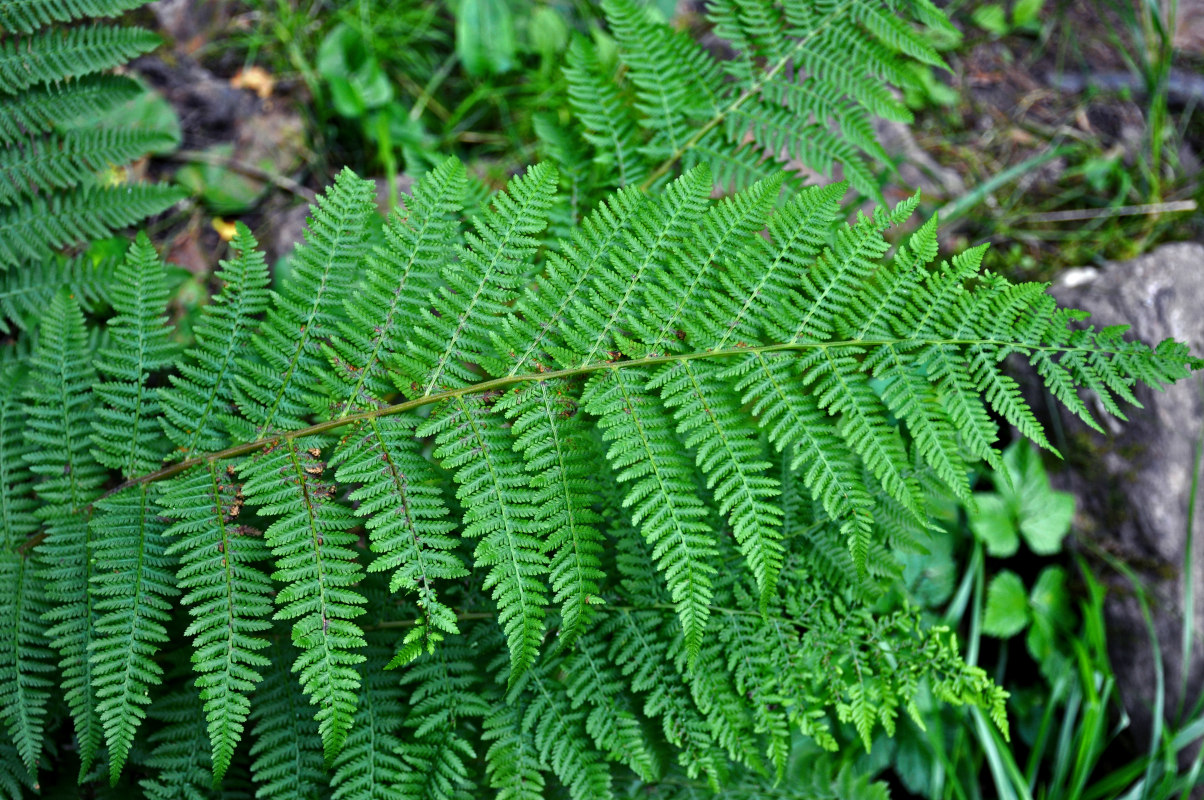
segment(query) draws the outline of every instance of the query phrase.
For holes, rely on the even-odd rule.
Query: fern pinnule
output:
[[[508,313],[508,305],[528,278],[540,243],[535,237],[545,229],[552,207],[558,172],[548,164],[530,166],[526,173],[511,180],[504,191],[493,197],[493,207],[473,219],[473,231],[465,234],[466,243],[458,251],[459,261],[447,263],[440,278],[446,283],[430,301],[431,308],[415,328],[407,352],[398,360],[402,375],[394,377],[399,389],[406,396],[427,396],[441,390],[471,384],[476,374],[466,365],[489,354],[494,332],[489,322]]]
[[[436,410],[418,432],[420,436],[435,436],[435,454],[452,473],[458,486],[457,495],[464,510],[462,536],[479,540],[474,550],[474,565],[486,569],[482,588],[491,591],[498,608],[498,621],[506,635],[511,658],[510,681],[516,680],[534,661],[545,632],[546,587],[543,578],[548,569],[543,542],[533,534],[538,530],[533,521],[538,517],[537,495],[515,451],[508,431],[501,426],[502,416],[479,397],[455,397]]]
[[[220,782],[230,764],[250,713],[250,695],[262,678],[262,669],[270,663],[261,651],[269,645],[263,633],[271,628],[273,584],[262,568],[270,555],[261,535],[238,522],[243,500],[241,487],[230,472],[209,461],[169,481],[161,492],[160,505],[176,521],[164,533],[175,540],[168,546],[168,555],[177,559],[176,581],[193,621],[184,633],[193,637],[192,662],[208,728],[208,738],[214,782]]]
[[[620,483],[630,484],[623,505],[631,509],[631,518],[648,542],[652,556],[663,574],[680,618],[688,654],[693,657],[698,653],[710,614],[712,576],[716,573],[714,532],[708,522],[709,512],[694,487],[692,464],[675,439],[671,417],[642,385],[646,379],[623,370],[610,370],[589,380],[584,397],[585,408],[597,418],[609,446],[606,456]]]
[[[0,153],[0,205],[12,205],[33,193],[34,188],[67,189],[88,181],[111,165],[128,162],[151,150],[174,147],[177,139],[169,133],[159,131],[94,128],[74,131],[34,140],[22,148],[14,148]]]
[[[41,31],[26,37],[12,37],[0,43],[0,95],[13,95],[41,83],[50,83],[105,71],[152,50],[161,42],[158,36],[144,29],[97,25],[62,30]]]
[[[165,522],[159,515],[157,485],[139,484],[97,501],[90,526],[93,530],[91,556],[97,565],[89,587],[92,608],[98,615],[89,647],[93,688],[108,750],[110,780],[115,785],[130,752],[136,732],[146,715],[150,687],[160,685],[164,670],[153,660],[160,647],[169,640],[165,625],[170,621],[168,598],[177,595],[171,560],[166,556]]]
[[[13,144],[26,141],[32,135],[68,130],[98,118],[113,108],[134,99],[145,91],[133,78],[106,74],[95,74],[80,77],[69,82],[39,85],[5,100],[4,113],[0,113],[0,143]]]
[[[357,516],[365,518],[371,550],[379,555],[369,563],[368,572],[391,571],[389,591],[413,593],[421,614],[420,636],[412,639],[414,656],[424,650],[430,651],[445,634],[459,634],[455,611],[440,598],[439,582],[457,580],[469,574],[455,550],[459,542],[450,535],[455,527],[442,497],[434,467],[422,456],[413,419],[391,417],[364,421],[342,438],[330,463],[339,482],[358,486],[349,494]]]
[[[5,0],[0,6],[0,29],[20,33],[31,33],[54,22],[70,22],[84,18],[113,17],[144,4],[145,0]]]
[[[403,795],[398,785],[406,768],[398,754],[403,742],[397,735],[404,717],[405,704],[397,676],[382,669],[389,660],[389,646],[378,635],[370,638],[366,655],[364,684],[351,733],[343,749],[331,765],[331,800],[402,800]]]
[[[323,473],[326,468],[320,459],[321,438],[294,439],[289,436],[273,448],[243,462],[240,469],[248,502],[277,519],[265,530],[265,540],[274,557],[276,570],[271,577],[284,586],[276,593],[277,618],[292,620],[292,640],[299,650],[293,669],[312,704],[318,706],[316,717],[328,764],[338,754],[351,730],[361,681],[357,665],[363,662],[364,633],[353,620],[364,613],[365,598],[355,588],[364,574],[356,559],[358,536],[349,530],[356,524],[350,511],[333,499],[333,488]]]
[[[569,100],[584,128],[584,138],[596,148],[595,162],[616,171],[617,187],[636,186],[645,178],[649,170],[644,155],[640,150],[637,123],[624,103],[622,97],[611,76],[603,74],[595,49],[584,37],[576,36],[570,44],[563,73],[567,83]]]
[[[335,184],[312,205],[303,243],[299,244],[291,256],[293,278],[272,296],[274,302],[257,334],[251,340],[258,359],[240,359],[234,397],[244,419],[228,421],[234,434],[243,439],[259,438],[275,430],[302,428],[311,410],[323,404],[318,389],[326,363],[321,351],[321,342],[336,334],[345,314],[343,302],[359,274],[359,265],[367,251],[370,223],[375,211],[373,184],[344,169],[336,179]]]
[[[253,740],[250,749],[252,779],[257,784],[256,797],[266,800],[318,800],[323,796],[326,780],[322,751],[320,747],[317,726],[296,691],[289,665],[298,657],[297,651],[285,641],[279,641],[270,652],[264,681],[257,693],[251,716]]]
[[[602,519],[593,509],[596,493],[591,474],[591,456],[596,456],[588,428],[578,416],[579,409],[569,387],[561,382],[533,381],[513,390],[494,406],[510,418],[515,452],[521,452],[534,490],[535,521],[548,551],[552,553],[548,568],[554,601],[561,605],[560,641],[569,643],[589,624],[593,616],[591,606],[601,602],[600,583],[604,577],[599,556],[603,549],[604,539],[596,526]]]
[[[156,390],[148,385],[150,375],[171,364],[177,349],[170,339],[172,329],[165,314],[168,292],[163,265],[145,233],[140,233],[116,274],[111,298],[116,314],[106,323],[111,343],[96,356],[96,368],[102,379],[93,390],[102,404],[97,410],[98,419],[93,422],[95,449],[93,453],[98,462],[119,471],[127,478],[152,470],[162,462],[164,453],[155,446],[159,411]]]
[[[107,473],[91,456],[90,425],[94,399],[89,388],[95,383],[82,312],[65,290],[57,292],[41,322],[39,341],[30,363],[30,378],[26,390],[28,426],[25,432],[28,449],[23,455],[32,473],[42,478],[34,486],[41,504],[37,512],[45,527],[45,537],[35,551],[50,607],[43,619],[49,626],[45,634],[60,655],[61,689],[74,723],[80,754],[80,776],[87,774],[103,740],[90,648],[95,639],[98,614],[90,589],[96,566],[91,551],[94,539],[89,522],[91,503],[98,497]]]
[[[704,362],[680,361],[659,371],[648,385],[649,389],[659,389],[663,403],[672,410],[686,447],[694,449],[698,465],[715,495],[719,513],[727,517],[735,537],[760,590],[763,609],[775,592],[777,577],[782,565],[781,510],[774,501],[780,493],[779,482],[768,472],[770,465],[755,424],[742,413],[742,402],[723,378],[723,366]]]
[[[184,195],[180,188],[163,185],[132,184],[123,186],[96,186],[68,193],[34,197],[16,206],[0,209],[0,272],[31,261],[53,258],[56,249],[76,244],[86,239],[96,239],[106,237],[114,230],[126,227],[168,207]]]
[[[30,470],[23,456],[30,450],[23,437],[27,418],[21,399],[23,376],[14,364],[0,370],[0,517],[3,521],[4,552],[0,557],[0,622],[0,717],[29,774],[35,776],[42,749],[47,704],[53,682],[46,674],[53,671],[52,658],[42,618],[48,609],[43,582],[32,559],[24,558],[16,552],[37,532],[39,525]]]
[[[419,308],[438,282],[440,272],[451,259],[460,235],[456,218],[463,202],[466,180],[464,167],[456,158],[449,158],[432,170],[414,186],[404,208],[395,210],[384,228],[386,243],[369,256],[367,273],[356,292],[344,302],[347,320],[338,322],[339,333],[326,348],[332,367],[326,377],[335,415],[344,415],[378,405],[394,389],[387,375],[390,362],[404,350],[406,339],[421,316]]]
[[[193,328],[195,343],[175,364],[177,373],[168,376],[171,385],[159,389],[158,398],[163,412],[161,421],[164,432],[176,444],[178,456],[188,457],[196,451],[215,451],[230,443],[227,428],[236,382],[241,372],[239,358],[269,301],[267,267],[257,242],[247,227],[238,222],[232,244],[234,259],[222,262],[216,276],[222,290],[203,309]]]

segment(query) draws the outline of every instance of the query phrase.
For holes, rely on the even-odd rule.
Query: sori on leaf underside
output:
[[[916,693],[982,707],[1006,730],[1002,690],[958,655],[953,636],[889,595],[902,552],[922,550],[932,505],[944,492],[969,503],[974,464],[999,465],[999,422],[1051,449],[1003,361],[1025,359],[1067,409],[1094,425],[1081,389],[1118,417],[1138,382],[1157,387],[1204,365],[1173,340],[1152,349],[1057,305],[1040,284],[1015,284],[981,270],[982,246],[938,263],[935,219],[888,243],[914,213],[917,197],[844,221],[841,183],[784,194],[778,175],[716,202],[709,168],[696,165],[655,193],[623,187],[598,204],[565,239],[546,235],[559,177],[551,165],[530,166],[464,225],[465,168],[453,158],[429,172],[381,226],[371,184],[345,171],[315,205],[286,277],[274,289],[253,235],[241,224],[217,278],[221,288],[184,343],[168,322],[165,267],[144,235],[119,267],[105,336],[89,337],[77,298],[61,290],[44,311],[32,355],[7,357],[0,386],[0,497],[4,519],[3,722],[30,777],[49,757],[42,744],[58,691],[74,728],[83,779],[101,762],[115,783],[130,760],[148,797],[177,797],[249,775],[263,797],[369,797],[474,797],[480,783],[507,797],[536,797],[555,779],[574,797],[611,797],[616,768],[653,782],[673,768],[718,787],[739,768],[780,777],[798,731],[833,749],[843,722],[868,746],[878,729],[893,732],[901,710],[917,718]],[[155,733],[148,745],[137,740],[148,715]]]

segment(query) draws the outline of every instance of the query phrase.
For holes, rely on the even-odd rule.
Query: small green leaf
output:
[[[1075,507],[1074,496],[1068,493],[1053,491],[1047,488],[1044,492],[1025,498],[1020,515],[1020,532],[1029,548],[1038,555],[1051,555],[1060,551],[1063,539],[1069,531]]]
[[[1003,36],[1008,32],[1009,28],[1005,11],[1001,6],[994,4],[987,4],[976,9],[971,16],[972,21],[979,27],[996,36]]]
[[[1010,571],[1003,571],[993,578],[988,588],[986,606],[983,622],[983,633],[1000,638],[1009,638],[1021,632],[1029,622],[1028,596],[1022,581],[1019,576]]]
[[[456,52],[468,75],[479,77],[507,72],[515,66],[515,54],[517,48],[512,11],[504,0],[461,0],[456,17]]]
[[[1049,658],[1056,654],[1058,641],[1065,641],[1065,636],[1072,630],[1073,618],[1065,570],[1060,567],[1047,567],[1040,574],[1029,596],[1029,604],[1033,623],[1026,638],[1026,645],[1031,656],[1040,664],[1044,665]]]
[[[1035,21],[1043,8],[1045,0],[1018,0],[1013,8],[1012,15],[1013,25],[1017,27],[1024,27]]]
[[[969,526],[976,537],[986,545],[988,554],[997,557],[1007,557],[1015,554],[1020,544],[1012,511],[1005,497],[992,493],[975,493],[974,498],[978,509],[969,514]]]

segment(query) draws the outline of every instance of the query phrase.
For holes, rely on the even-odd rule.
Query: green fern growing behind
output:
[[[144,3],[136,0],[0,0],[0,335],[35,324],[59,287],[68,285],[82,301],[104,300],[115,286],[115,261],[74,253],[77,249],[164,210],[183,197],[177,187],[130,182],[122,174],[123,166],[151,152],[170,150],[177,145],[178,131],[114,121],[113,112],[146,92],[134,78],[110,74],[112,69],[157,47],[160,38],[146,29],[96,21],[117,16]]]

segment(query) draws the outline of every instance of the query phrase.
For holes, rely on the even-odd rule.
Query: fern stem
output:
[[[702,126],[653,171],[649,175],[640,185],[641,189],[646,191],[672,168],[682,156],[746,102],[757,94],[817,35],[822,32],[847,9],[854,5],[854,0],[845,0],[845,2],[831,12],[826,20],[797,41],[775,64]]]
[[[215,462],[256,452],[286,441],[325,433],[348,425],[401,413],[425,406],[467,395],[497,392],[520,383],[576,377],[604,370],[640,368],[699,359],[739,356],[753,354],[847,347],[877,347],[897,345],[906,341],[919,341],[927,345],[996,346],[1013,348],[1019,352],[1074,352],[1107,353],[1111,351],[1096,348],[1019,344],[1013,341],[984,339],[907,340],[903,339],[877,340],[850,339],[824,342],[794,342],[735,347],[678,354],[656,355],[622,361],[604,361],[556,370],[506,376],[419,397],[399,403],[368,410],[235,445],[216,452],[195,456],[152,472],[131,478],[105,492],[101,500],[133,486],[167,479],[206,462]],[[40,532],[15,549],[18,554],[25,555],[45,537]]]

